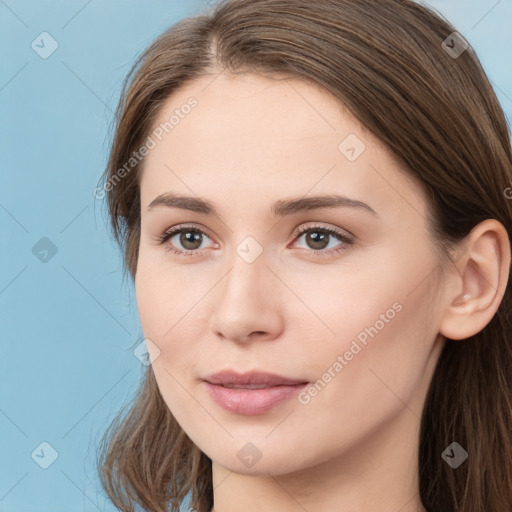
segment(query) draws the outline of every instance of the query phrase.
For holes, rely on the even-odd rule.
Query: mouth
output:
[[[294,379],[264,372],[253,372],[242,374],[229,370],[225,370],[209,376],[202,379],[212,400],[223,409],[235,414],[252,416],[265,413],[301,392],[310,383],[300,379]]]

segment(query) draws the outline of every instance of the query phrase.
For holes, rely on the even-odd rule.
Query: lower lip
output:
[[[256,415],[265,413],[284,401],[290,399],[300,393],[308,384],[288,385],[282,385],[259,389],[241,389],[229,388],[204,381],[210,396],[219,406],[233,413],[244,415]]]

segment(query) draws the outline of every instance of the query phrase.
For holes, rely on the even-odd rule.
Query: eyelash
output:
[[[347,235],[337,230],[320,226],[308,226],[307,228],[303,228],[296,233],[295,238],[296,240],[305,233],[312,232],[319,232],[328,234],[333,236],[343,243],[342,245],[328,251],[322,250],[310,250],[304,249],[306,253],[316,256],[322,256],[327,254],[344,252],[348,247],[354,243],[353,239]],[[210,238],[203,230],[192,226],[180,225],[170,229],[159,235],[156,238],[158,245],[163,245],[175,235],[184,232],[195,232]],[[193,256],[201,252],[201,249],[191,250],[184,250],[176,249],[173,245],[169,244],[167,251],[172,252],[178,255]]]

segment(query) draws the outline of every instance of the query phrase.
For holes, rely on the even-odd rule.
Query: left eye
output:
[[[305,234],[304,240],[308,246],[306,249],[314,248],[315,252],[328,248],[333,238],[338,240],[340,242],[345,242],[346,245],[351,242],[350,238],[342,233],[331,229],[323,228],[308,228],[299,232],[297,236],[297,241]]]
[[[320,255],[328,254],[332,252],[338,252],[346,249],[355,242],[350,236],[340,231],[334,229],[318,226],[313,226],[302,229],[298,232],[295,239],[300,239],[303,235],[307,235],[304,239],[310,248],[305,248],[309,254]],[[336,239],[341,243],[324,251],[328,246],[332,238]]]

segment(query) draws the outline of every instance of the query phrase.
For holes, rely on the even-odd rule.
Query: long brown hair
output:
[[[512,159],[509,127],[493,89],[471,45],[459,55],[447,50],[460,42],[453,26],[437,14],[412,0],[226,0],[207,13],[179,21],[154,41],[139,57],[125,80],[117,113],[117,123],[103,185],[114,235],[124,252],[125,269],[135,278],[140,237],[140,175],[143,162],[129,160],[146,141],[159,110],[172,93],[195,78],[221,68],[227,73],[250,72],[290,76],[319,84],[338,99],[404,163],[409,172],[431,195],[429,227],[441,254],[448,255],[448,248],[467,235],[476,224],[491,217],[501,222],[512,240],[512,202],[505,193],[512,186]],[[420,498],[428,512],[511,512],[512,506],[512,311],[510,279],[498,311],[482,331],[464,341],[447,340],[433,377],[422,416],[419,448]],[[118,415],[106,431],[99,448],[98,469],[102,484],[112,502],[123,511],[133,511],[135,504],[152,511],[177,511],[189,491],[192,506],[200,512],[209,512],[213,504],[211,460],[194,445],[175,420],[161,397],[150,365],[135,397]],[[469,453],[468,461],[454,471],[440,454],[455,440]]]

